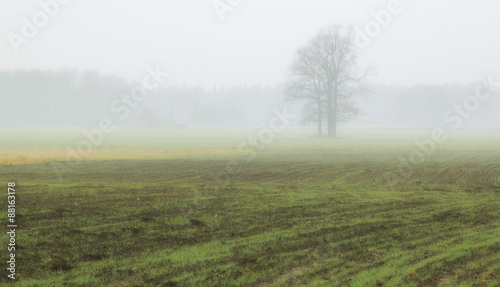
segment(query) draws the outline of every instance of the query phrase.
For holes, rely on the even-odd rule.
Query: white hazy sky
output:
[[[21,34],[23,16],[30,19],[41,9],[40,4],[51,0],[35,0],[14,1],[0,0],[0,69],[56,69],[70,67],[97,70],[106,73],[115,73],[131,79],[141,78],[147,65],[159,65],[170,74],[168,81],[175,84],[201,85],[205,87],[244,84],[274,85],[284,82],[287,69],[297,48],[301,47],[325,25],[337,23],[354,25],[362,29],[373,17],[370,12],[385,9],[390,0],[321,0],[244,0],[230,12],[226,12],[224,21],[220,20],[213,6],[214,0],[138,0],[132,1],[120,0],[72,0],[61,6],[57,14],[27,43],[21,45],[18,54],[13,50],[8,37],[9,33]],[[457,0],[400,0],[403,11],[393,16],[390,24],[382,29],[380,34],[373,38],[369,46],[360,50],[361,65],[375,65],[378,75],[371,82],[389,84],[444,83],[468,83],[476,80],[479,74],[500,75],[500,2],[496,0],[461,1]],[[220,0],[225,3],[232,0]]]

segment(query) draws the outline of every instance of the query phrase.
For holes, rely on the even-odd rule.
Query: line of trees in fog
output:
[[[20,70],[18,71],[0,71],[0,86],[2,117],[0,121],[0,126],[85,126],[92,125],[104,115],[114,97],[130,92],[129,82],[120,77],[104,75],[91,71],[63,70],[58,72],[37,70],[27,71]]]
[[[102,74],[94,71],[66,70],[57,71],[26,70],[10,71],[0,71],[0,93],[2,101],[0,105],[1,113],[0,126],[29,127],[40,126],[53,127],[96,126],[103,117],[117,117],[111,110],[112,104],[126,95],[130,95],[132,89],[136,84],[121,77]],[[114,119],[118,126],[135,126],[137,118],[145,109],[150,109],[157,118],[164,117],[192,125],[203,126],[260,125],[274,105],[279,105],[282,93],[282,87],[240,86],[225,88],[202,89],[196,86],[173,86],[171,87],[161,87],[149,93],[147,100],[136,107],[131,108],[131,116],[125,121]]]
[[[358,103],[361,110],[361,114],[356,121],[358,124],[381,125],[390,125],[432,127],[441,126],[445,127],[451,125],[450,117],[457,113],[456,110],[463,105],[464,99],[475,95],[478,84],[474,83],[463,85],[454,83],[438,85],[424,84],[409,86],[391,86],[385,85],[369,87],[370,93],[367,97],[360,99]],[[463,127],[481,127],[488,128],[500,126],[500,98],[493,96],[486,101],[482,102],[474,113],[469,115],[464,122]],[[447,112],[454,111],[450,114]]]
[[[68,70],[54,71],[38,71],[0,71],[0,110],[1,114],[0,125],[5,127],[36,126],[56,127],[73,126],[87,127],[96,126],[102,118],[112,116],[111,106],[113,102],[130,93],[134,84],[120,77],[89,71]],[[236,86],[237,87],[204,89],[200,87],[179,86],[175,87],[161,87],[151,92],[146,101],[142,102],[138,107],[131,110],[132,114],[126,122],[114,119],[117,126],[137,126],[137,117],[145,109],[149,109],[157,117],[165,117],[190,126],[256,126],[266,122],[273,108],[279,108],[288,98],[284,87]],[[344,120],[344,124],[373,125],[398,125],[433,126],[446,124],[443,114],[467,97],[475,94],[476,84],[464,85],[449,85],[381,86],[357,86],[371,91],[366,97],[351,86],[344,86],[351,92],[344,97],[343,90],[337,93],[338,105],[337,121]],[[328,109],[325,94],[320,94],[323,101],[317,106],[312,93],[306,94],[312,97],[301,99],[309,103],[287,104],[287,111],[292,114],[303,114],[302,118],[295,120],[294,125],[317,123],[318,111],[323,115],[319,118],[325,120]],[[493,97],[481,105],[476,113],[465,121],[464,126],[489,127],[500,127],[500,99]],[[351,115],[358,115],[354,120]]]
[[[271,108],[282,105],[283,91],[281,86],[270,87],[238,85],[234,87],[216,87],[209,89],[204,89],[198,86],[180,86],[163,87],[154,92],[147,104],[155,114],[170,114],[173,119],[178,122],[186,123],[190,126],[256,126],[264,123],[271,114]]]

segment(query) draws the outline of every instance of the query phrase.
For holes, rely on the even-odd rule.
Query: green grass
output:
[[[475,131],[449,132],[447,141],[422,163],[412,165],[413,173],[391,188],[385,177],[386,172],[396,173],[401,166],[399,158],[406,158],[417,148],[413,140],[429,138],[431,131],[342,130],[338,139],[315,138],[313,130],[293,130],[277,135],[273,142],[257,152],[254,160],[248,161],[249,154],[238,152],[237,145],[258,133],[258,129],[219,131],[119,131],[106,137],[103,144],[82,161],[57,176],[52,164],[55,160],[64,165],[64,146],[77,144],[83,137],[75,130],[5,130],[0,130],[0,151],[11,156],[8,161],[0,162],[0,182],[15,181],[17,185],[18,249],[17,285],[26,286],[358,286],[500,286],[500,131]],[[241,173],[214,180],[213,175],[225,171],[229,162],[238,163]],[[6,268],[0,268],[0,282],[9,283]],[[22,155],[31,151],[39,158],[32,162]],[[2,232],[0,246],[6,246],[9,238]],[[6,261],[8,255],[2,252],[2,261]]]

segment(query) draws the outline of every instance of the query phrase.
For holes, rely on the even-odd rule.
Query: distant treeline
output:
[[[496,92],[486,100],[480,100],[476,98],[476,90],[480,84],[476,83],[465,86],[457,84],[449,85],[419,85],[402,87],[388,86],[371,86],[369,96],[359,100],[361,114],[355,122],[380,125],[403,125],[434,126],[451,125],[455,123],[458,115],[464,119],[462,126],[487,127],[500,127],[500,101]]]
[[[76,126],[96,126],[103,117],[113,118],[115,124],[125,126],[137,126],[136,119],[145,109],[149,109],[157,118],[167,118],[191,125],[213,126],[222,125],[252,125],[259,124],[269,111],[282,97],[280,88],[239,86],[227,89],[223,88],[203,89],[197,86],[161,87],[149,93],[147,99],[136,106],[130,108],[130,116],[125,120],[119,120],[120,113],[112,113],[113,102],[120,101],[115,107],[124,106],[122,97],[130,94],[136,84],[121,77],[90,71],[69,70],[53,71],[44,71],[38,70],[20,71],[0,71],[0,88],[1,110],[0,126],[42,126],[53,127]]]
[[[150,93],[145,101],[131,109],[130,117],[121,121],[111,108],[113,103],[130,94],[135,84],[121,77],[90,71],[69,70],[53,71],[42,71],[38,70],[26,71],[0,71],[0,126],[42,126],[53,127],[76,126],[88,127],[97,125],[102,118],[111,117],[118,126],[137,126],[137,117],[148,108],[154,116],[160,119],[169,119],[192,126],[226,126],[259,125],[264,124],[274,108],[280,108],[286,98],[282,87],[240,86],[225,88],[204,89],[196,86],[174,86],[162,87]],[[443,119],[444,113],[458,105],[463,104],[464,99],[475,94],[476,84],[466,86],[458,85],[422,85],[410,87],[372,86],[365,97],[356,99],[361,114],[352,122],[360,124],[389,125],[426,125],[431,126],[447,124]],[[477,110],[464,122],[464,126],[500,126],[500,101],[496,95],[485,101],[481,101]],[[302,105],[292,103],[287,110],[291,113],[300,115]],[[302,124],[300,117],[295,120],[295,124]]]
[[[130,92],[130,85],[125,79],[114,76],[102,75],[96,72],[71,70],[53,71],[46,71],[35,70],[31,71],[0,71],[0,92],[2,116],[0,120],[0,126],[84,126],[95,125],[106,112],[113,99],[121,94]]]

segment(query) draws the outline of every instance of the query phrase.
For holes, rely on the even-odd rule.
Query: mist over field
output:
[[[3,100],[4,116],[0,123],[4,127],[96,127],[102,118],[113,117],[118,127],[141,128],[141,123],[137,120],[146,109],[157,119],[167,118],[192,127],[258,126],[266,123],[273,108],[285,106],[294,117],[293,126],[311,126],[313,121],[304,114],[305,107],[298,102],[287,102],[284,84],[273,86],[255,86],[215,87],[206,90],[199,86],[167,86],[148,92],[146,100],[138,102],[133,106],[128,106],[123,96],[129,96],[137,84],[117,76],[100,74],[96,72],[74,70],[50,71],[36,70],[32,71],[8,71],[0,72],[0,91],[2,95],[11,95]],[[450,85],[423,84],[410,86],[374,85],[368,86],[366,92],[353,98],[357,111],[356,117],[341,123],[345,126],[407,126],[425,128],[452,125],[452,114],[446,116],[445,112],[451,108],[455,114],[460,116],[460,110],[455,111],[455,105],[463,105],[464,100],[475,94],[476,85],[472,83],[467,85],[454,84]],[[473,115],[464,123],[463,128],[500,128],[500,100],[496,97],[492,97],[485,103],[481,103]],[[119,119],[124,115],[128,115],[126,120]]]
[[[216,0],[198,1],[127,1],[29,0],[0,2],[0,185],[5,187],[5,232],[0,233],[0,284],[30,286],[500,286],[500,32],[499,3],[492,0],[475,1],[348,0],[274,1]]]
[[[431,126],[450,123],[444,117],[444,112],[473,94],[481,76],[498,79],[500,62],[497,50],[499,43],[494,1],[483,1],[473,5],[465,1],[442,1],[438,4],[410,1],[366,1],[354,4],[343,1],[296,1],[250,4],[240,0],[228,5],[223,1],[199,3],[184,3],[148,1],[144,4],[81,2],[27,1],[2,9],[2,28],[0,90],[3,117],[0,126],[74,126],[96,126],[103,117],[123,116],[124,95],[131,96],[134,89],[153,68],[156,77],[162,76],[161,83],[142,100],[129,105],[132,116],[115,123],[119,126],[137,126],[137,116],[149,108],[155,118],[168,118],[188,126],[253,126],[265,123],[271,109],[286,104],[295,116],[294,125],[313,124],[304,113],[305,103],[289,102],[285,90],[295,53],[328,24],[354,25],[359,67],[372,66],[374,74],[363,83],[367,89],[353,97],[358,116],[342,124]],[[493,97],[480,105],[464,126],[493,128],[499,126],[499,97]],[[92,21],[83,20],[91,13]]]

